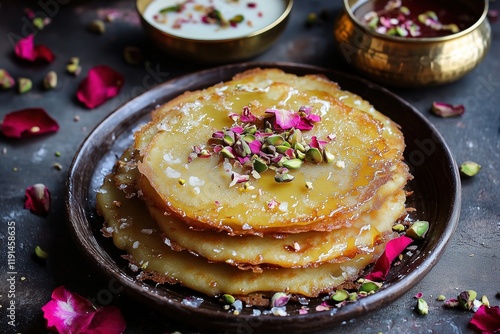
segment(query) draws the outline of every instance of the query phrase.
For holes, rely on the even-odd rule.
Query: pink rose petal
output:
[[[364,278],[374,281],[381,281],[385,280],[386,276],[390,270],[392,261],[414,240],[406,236],[401,236],[391,240],[387,243],[385,251],[383,253],[377,261],[371,273]]]
[[[125,321],[120,311],[116,307],[108,306],[97,309],[93,306],[91,302],[77,294],[67,290],[64,286],[60,286],[53,291],[51,300],[41,308],[47,321],[47,328],[61,334],[70,334],[74,333],[89,334],[119,334],[124,332],[126,325]]]
[[[498,306],[489,307],[482,305],[474,314],[470,322],[470,326],[478,330],[483,334],[489,334],[500,333],[500,307]]]
[[[35,214],[42,216],[46,215],[50,212],[51,204],[51,197],[50,193],[48,189],[45,185],[39,183],[29,187],[25,191],[25,201],[24,205],[25,209],[28,209]]]
[[[57,122],[49,116],[45,110],[41,108],[29,108],[16,111],[6,114],[2,123],[0,126],[0,130],[5,137],[16,138],[27,137],[39,135],[46,133],[56,132],[59,130],[59,126]]]
[[[89,71],[88,75],[80,84],[77,93],[77,99],[90,109],[96,108],[104,103],[111,98],[117,95],[124,83],[124,77],[109,66],[101,65],[93,68]]]
[[[268,109],[265,113],[274,114],[274,121],[273,126],[275,130],[285,130],[293,128],[297,126],[300,122],[300,115],[297,113],[292,111],[281,109]]]
[[[49,63],[55,59],[54,55],[50,49],[43,45],[34,45],[34,35],[32,34],[27,37],[19,41],[16,45],[14,50],[17,57],[24,60],[31,62],[39,61],[43,61]]]

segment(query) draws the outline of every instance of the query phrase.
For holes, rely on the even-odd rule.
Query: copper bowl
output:
[[[409,38],[380,34],[369,28],[358,19],[354,13],[359,6],[371,0],[344,0],[344,9],[334,26],[334,36],[339,51],[347,62],[363,75],[372,80],[385,85],[410,88],[450,83],[457,80],[475,68],[483,60],[491,44],[491,28],[487,19],[488,5],[488,0],[457,0],[468,6],[477,18],[474,24],[462,31],[442,37]]]
[[[254,57],[263,52],[270,47],[285,29],[293,4],[293,0],[271,0],[274,1],[282,1],[285,9],[281,15],[270,24],[241,37],[221,39],[205,39],[201,38],[197,39],[180,37],[162,30],[154,26],[144,17],[144,13],[147,7],[153,0],[136,0],[136,7],[140,16],[142,25],[145,32],[149,38],[156,46],[170,55],[179,59],[201,63],[224,63],[240,61]]]

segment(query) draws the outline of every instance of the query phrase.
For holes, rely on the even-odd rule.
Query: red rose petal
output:
[[[47,215],[50,211],[51,203],[51,198],[50,193],[48,189],[45,185],[41,184],[36,184],[29,187],[25,190],[25,200],[24,207],[29,210],[35,214],[43,216]]]
[[[16,111],[6,114],[2,123],[0,126],[0,132],[2,132],[4,136],[12,138],[17,138],[34,136],[46,133],[56,132],[59,130],[59,126],[57,122],[49,116],[45,110],[41,108],[29,108]]]
[[[124,83],[124,77],[110,67],[105,65],[93,67],[89,72],[88,75],[80,84],[77,93],[77,99],[90,109],[96,108],[104,103],[109,99],[117,95]]]
[[[55,58],[55,57],[51,50],[45,46],[41,45],[34,45],[34,35],[30,34],[27,38],[22,39],[16,44],[15,49],[15,53],[18,58],[32,62],[39,61],[52,62]]]
[[[386,276],[390,270],[392,261],[410,244],[412,243],[413,239],[406,236],[401,236],[391,240],[387,243],[385,251],[383,253],[377,261],[371,273],[364,278],[374,281],[381,281],[385,280]]]
[[[498,306],[489,307],[482,305],[474,314],[470,322],[470,326],[478,330],[483,334],[487,334],[500,333],[500,307]]]
[[[92,320],[89,325],[86,329],[84,333],[87,334],[118,334],[123,333],[126,327],[126,323],[119,309],[113,306],[105,306],[107,307],[100,308],[96,311]]]

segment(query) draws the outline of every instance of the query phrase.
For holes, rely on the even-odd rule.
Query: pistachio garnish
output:
[[[452,105],[447,103],[439,102],[434,102],[433,101],[431,111],[436,115],[444,118],[458,116],[462,115],[465,111],[465,109],[464,105]]]
[[[18,91],[21,95],[30,91],[32,87],[32,82],[30,78],[23,78],[23,77],[18,79]]]
[[[418,298],[417,301],[417,305],[416,309],[419,314],[424,315],[428,314],[429,312],[429,308],[427,302],[422,298]]]
[[[97,33],[100,34],[104,34],[106,29],[105,24],[103,21],[96,19],[89,23],[88,28],[91,32]]]
[[[229,294],[223,294],[222,296],[222,300],[224,303],[225,304],[230,305],[234,303],[236,299],[231,295]]]
[[[272,296],[271,301],[271,306],[274,307],[281,307],[286,305],[290,299],[290,295],[287,294],[283,292],[277,292]]]
[[[489,307],[490,307],[490,303],[486,295],[483,295],[481,298],[481,303],[486,306]]]
[[[476,175],[480,170],[481,169],[481,165],[473,161],[464,161],[460,166],[460,173],[465,176],[471,177]]]
[[[331,299],[337,302],[341,302],[344,301],[350,297],[350,295],[346,290],[342,289],[339,289],[334,292],[336,293],[331,296]]]
[[[39,246],[36,246],[34,251],[36,256],[41,259],[47,259],[49,254],[45,251]]]
[[[78,76],[81,72],[80,60],[76,57],[72,57],[66,67],[67,72],[74,75],[74,76]]]
[[[399,223],[396,224],[392,226],[392,230],[396,232],[403,232],[405,230],[405,226],[403,224]]]
[[[324,148],[326,144],[333,141],[334,137],[328,136],[326,140],[320,140],[313,135],[309,144],[303,136],[302,130],[311,130],[315,123],[320,121],[320,116],[312,113],[311,107],[300,107],[297,112],[287,110],[267,109],[265,115],[259,118],[252,114],[249,106],[245,106],[240,114],[232,112],[228,115],[234,124],[230,127],[215,131],[208,140],[206,149],[208,157],[213,154],[219,154],[239,168],[248,169],[243,171],[242,175],[252,175],[256,179],[260,178],[260,174],[270,169],[275,171],[275,181],[280,183],[293,181],[294,177],[289,171],[299,169],[306,162],[319,164],[324,161],[330,163],[334,161],[335,156]],[[196,146],[188,157],[188,162],[192,162],[196,158],[202,157],[200,146]],[[237,183],[233,178],[230,185]]]
[[[425,221],[415,221],[406,231],[406,235],[411,238],[414,239],[420,239],[424,238],[429,228],[429,222]]]
[[[461,292],[458,296],[458,305],[463,308],[467,310],[469,310],[473,307],[474,301],[475,300],[476,300],[477,295],[476,291],[472,290],[468,290]]]
[[[57,73],[54,71],[49,71],[45,76],[43,80],[43,85],[46,90],[53,89],[57,86]]]
[[[382,285],[382,283],[376,282],[366,279],[365,279],[362,284],[359,290],[361,292],[369,293],[373,293],[379,290]]]
[[[436,300],[441,301],[445,301],[446,299],[446,297],[445,296],[441,294],[442,295],[439,295],[436,299]]]
[[[6,70],[2,69],[0,69],[0,88],[3,89],[8,89],[14,86],[15,82],[14,80]]]

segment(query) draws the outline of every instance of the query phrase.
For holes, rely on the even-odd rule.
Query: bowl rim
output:
[[[140,8],[140,3],[147,2],[144,9],[154,0],[137,0],[135,1],[137,13],[139,14],[142,24],[167,37],[181,41],[204,44],[213,44],[231,42],[245,40],[249,39],[253,37],[258,36],[271,30],[282,23],[286,21],[286,20],[290,14],[294,4],[294,0],[282,0],[285,4],[285,9],[281,15],[275,20],[271,24],[242,36],[238,37],[219,39],[201,39],[181,37],[174,34],[168,33],[158,28],[153,25],[144,17],[143,12]]]
[[[476,22],[467,28],[457,33],[450,34],[445,36],[435,37],[409,38],[397,36],[392,36],[379,33],[369,28],[358,19],[354,13],[350,4],[348,3],[353,0],[343,0],[343,7],[344,11],[356,25],[357,27],[361,29],[366,33],[373,36],[391,41],[398,42],[420,44],[418,43],[441,42],[462,37],[477,29],[483,22],[487,22],[487,17],[489,6],[489,0],[482,0],[484,6],[483,10]],[[356,0],[356,4],[369,2],[375,0]]]

